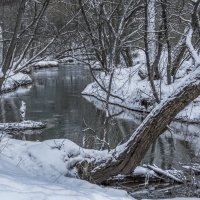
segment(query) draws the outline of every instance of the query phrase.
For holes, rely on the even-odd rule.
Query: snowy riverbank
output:
[[[112,83],[111,94],[109,98],[110,105],[116,105],[122,108],[126,108],[130,110],[142,112],[150,112],[154,108],[156,104],[149,81],[146,79],[141,80],[140,76],[138,74],[139,70],[145,71],[145,66],[144,61],[140,61],[135,66],[128,68],[121,68],[115,69]],[[104,109],[105,105],[101,102],[106,102],[107,94],[102,88],[102,86],[107,90],[109,84],[110,76],[111,75],[107,75],[103,72],[96,75],[99,85],[96,81],[90,84],[83,90],[82,94],[86,96],[87,100],[92,102],[99,108]],[[165,71],[162,72],[163,76],[163,81],[157,80],[154,81],[158,93],[161,100],[166,98],[175,91],[180,84],[185,82],[188,77],[187,75],[195,69],[188,61],[184,63],[182,68],[178,72],[176,76],[178,78],[171,85],[167,85],[166,82]],[[176,116],[176,120],[198,123],[200,122],[200,96]]]
[[[30,72],[32,68],[39,69],[45,68],[58,67],[59,64],[58,61],[40,61],[36,63],[31,67],[23,70],[22,71],[24,72],[19,72],[15,74],[16,73],[11,72],[8,74],[6,79],[3,84],[2,88],[2,92],[5,93],[12,91],[18,88],[18,87],[27,85],[32,83],[32,79],[31,78],[27,73],[31,73]]]
[[[105,187],[101,187],[76,178],[76,171],[71,169],[71,164],[86,158],[91,155],[96,158],[104,156],[106,152],[101,152],[93,150],[84,149],[70,141],[66,139],[49,140],[42,142],[34,142],[15,140],[2,135],[0,146],[1,155],[0,158],[0,199],[19,200],[30,200],[34,199],[43,200],[63,200],[67,199],[74,200],[131,200],[135,199],[131,197],[124,191]],[[147,173],[140,167],[136,169],[136,173]],[[180,199],[195,200],[199,198],[175,198],[176,200]]]
[[[74,175],[68,170],[70,166],[67,167],[67,160],[74,156],[79,159],[85,157],[90,152],[81,148],[68,140],[50,140],[42,142],[33,142],[21,141],[8,138],[3,138],[0,145],[1,154],[0,159],[0,199],[19,200],[29,200],[33,199],[44,200],[52,200],[56,199],[61,200],[67,199],[74,200],[126,200],[133,199],[125,191],[108,188],[104,188],[81,180],[67,177],[64,175]],[[95,155],[95,151],[89,151]]]
[[[44,68],[58,67],[59,64],[58,61],[40,61],[36,63],[35,63],[32,68],[38,69],[43,68]]]
[[[4,82],[2,88],[2,92],[5,93],[12,91],[18,88],[18,87],[27,85],[32,83],[32,80],[29,75],[19,72],[20,73],[14,74],[10,73]]]

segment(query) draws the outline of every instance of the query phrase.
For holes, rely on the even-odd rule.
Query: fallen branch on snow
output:
[[[181,179],[172,174],[167,171],[163,170],[155,165],[147,165],[147,168],[152,170],[157,174],[168,178],[174,181],[179,183],[183,183],[184,181]]]

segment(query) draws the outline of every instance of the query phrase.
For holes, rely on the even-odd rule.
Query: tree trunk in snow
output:
[[[149,51],[150,64],[152,65],[155,59],[156,53],[156,36],[155,32],[156,28],[155,20],[156,14],[155,6],[156,0],[147,0],[147,11],[148,19],[147,34]]]
[[[167,64],[167,83],[170,84],[171,84],[171,75],[172,65],[171,50],[171,46],[169,38],[169,30],[168,25],[169,27],[167,12],[167,4],[168,4],[167,0],[161,0],[162,14],[162,18],[164,31],[165,39],[167,46],[168,57]]]
[[[85,161],[77,165],[78,171],[81,178],[86,179],[92,182],[97,183],[101,183],[106,180],[110,177],[119,174],[128,174],[134,170],[140,163],[146,153],[152,144],[165,130],[167,125],[174,119],[176,115],[192,101],[200,95],[200,69],[198,68],[191,77],[184,81],[184,85],[178,88],[176,92],[168,98],[162,102],[148,115],[144,121],[136,130],[128,141],[124,144],[119,146],[108,154],[110,157],[104,160],[89,163]]]
[[[132,67],[133,66],[133,62],[131,53],[131,49],[129,48],[127,48],[123,50],[122,51],[121,53],[125,62],[127,67]]]
[[[0,69],[1,71],[1,66],[3,59],[3,31],[2,26],[0,21]]]
[[[156,5],[151,3],[147,0],[146,0],[145,11],[145,31],[144,38],[145,46],[146,64],[149,80],[152,91],[155,99],[158,104],[160,101],[156,87],[154,83],[154,64],[151,62],[154,62],[154,56],[152,52],[154,51],[155,54],[155,52],[152,48],[152,46],[153,38],[149,39],[149,34],[150,34],[154,32],[153,31],[153,25],[148,21],[151,21],[150,17],[152,17],[149,13],[149,12],[152,13],[148,10],[154,5],[154,6]],[[152,32],[150,33],[149,32],[150,29]],[[152,9],[153,11],[153,8]],[[155,21],[154,22],[155,24]],[[155,31],[154,33],[155,34]]]

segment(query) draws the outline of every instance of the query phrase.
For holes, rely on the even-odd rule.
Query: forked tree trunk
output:
[[[81,178],[88,180],[95,183],[101,183],[106,180],[110,177],[119,174],[128,174],[134,170],[140,163],[146,153],[152,144],[165,130],[167,125],[174,119],[176,115],[192,101],[200,95],[200,69],[197,69],[188,79],[183,82],[184,85],[178,88],[176,92],[165,100],[160,103],[146,118],[143,123],[139,126],[128,141],[124,144],[119,146],[114,150],[108,153],[108,158],[102,159],[101,161],[89,163],[85,161],[81,163],[77,164],[78,171]]]

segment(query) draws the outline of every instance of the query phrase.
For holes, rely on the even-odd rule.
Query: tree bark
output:
[[[20,6],[17,13],[16,21],[13,35],[11,41],[9,45],[8,50],[6,54],[5,59],[3,63],[2,72],[3,70],[4,75],[6,75],[6,73],[10,66],[12,61],[14,52],[15,52],[15,48],[17,40],[17,36],[20,29],[21,22],[23,14],[24,14],[25,6],[27,0],[21,0]],[[0,87],[1,89],[1,84]]]
[[[146,0],[145,9],[145,31],[144,36],[145,50],[146,60],[146,64],[149,80],[152,91],[155,99],[158,104],[160,101],[156,88],[155,84],[154,83],[154,66],[155,65],[151,64],[151,56],[152,52],[151,54],[152,48],[151,50],[151,45],[149,45],[148,33],[149,27],[149,19],[147,18],[151,17],[148,15],[149,4],[148,6],[148,0]]]
[[[3,30],[2,26],[3,22],[0,21],[0,69],[1,71],[1,66],[3,59]]]
[[[119,146],[114,150],[110,151],[107,159],[96,162],[91,162],[89,163],[85,161],[81,163],[77,164],[78,172],[80,177],[95,183],[101,183],[106,180],[110,177],[119,174],[128,174],[134,170],[138,166],[151,145],[165,130],[167,125],[174,119],[176,115],[192,101],[200,95],[200,70],[198,67],[193,75],[188,76],[188,79],[185,81],[183,86],[178,87],[177,91],[159,104],[146,118],[143,123],[139,126],[128,141],[124,144]]]
[[[158,39],[157,44],[158,42],[157,54],[155,58],[155,60],[153,64],[153,68],[155,73],[154,78],[155,79],[157,80],[162,78],[160,73],[159,64],[162,53],[163,47],[163,42],[162,44],[163,40],[162,42],[163,38],[162,29],[163,29],[163,25],[161,24],[158,34]]]
[[[172,65],[171,50],[171,46],[169,38],[169,30],[168,25],[169,25],[167,13],[167,4],[168,4],[167,0],[161,0],[162,13],[162,17],[164,30],[165,38],[167,46],[168,55],[167,68],[167,82],[170,86],[171,82],[171,71]]]
[[[155,11],[156,4],[156,0],[147,0],[146,2],[147,22],[147,40],[149,48],[149,54],[150,64],[152,65],[155,59],[156,55],[156,23],[156,9]]]
[[[125,48],[125,49],[121,51],[121,53],[123,57],[127,67],[132,67],[133,66],[133,62],[131,53],[131,49],[129,48]]]

